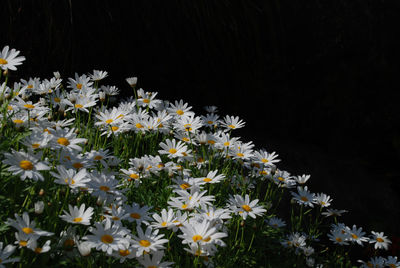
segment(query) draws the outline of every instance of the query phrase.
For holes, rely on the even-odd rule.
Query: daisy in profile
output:
[[[304,184],[310,179],[311,175],[306,175],[304,174],[300,176],[295,176],[294,178],[298,184],[302,185],[303,184]]]
[[[174,139],[172,140],[168,139],[164,142],[166,143],[162,142],[160,143],[160,147],[163,149],[158,151],[160,154],[166,154],[170,159],[179,157],[183,157],[185,152],[186,154],[189,152],[186,145],[180,141],[176,142],[176,140]]]
[[[14,252],[16,248],[16,246],[10,245],[5,246],[3,250],[3,242],[0,242],[0,261],[1,259],[0,266],[1,268],[5,268],[4,264],[17,262],[21,259],[19,257],[13,258],[9,258]]]
[[[0,68],[4,70],[12,70],[14,71],[18,69],[14,66],[21,65],[25,58],[24,56],[18,56],[20,52],[14,49],[9,50],[9,46],[5,46],[1,52],[0,53]]]
[[[95,221],[95,227],[89,229],[92,235],[88,235],[82,238],[89,242],[91,247],[96,248],[96,250],[100,250],[108,253],[106,254],[111,255],[114,251],[125,250],[130,245],[128,234],[126,229],[119,225],[113,224],[110,219],[106,219],[100,223]]]
[[[224,119],[222,123],[221,123],[224,128],[225,126],[226,131],[238,129],[244,127],[245,123],[243,120],[239,119],[239,117],[238,116],[234,117],[235,116],[230,116],[226,115]]]
[[[33,251],[37,254],[45,253],[49,251],[50,251],[51,247],[50,246],[51,241],[49,240],[46,241],[43,245],[44,246],[39,246],[37,242],[37,240],[31,240],[29,244],[28,242],[27,248],[31,249]]]
[[[212,184],[214,183],[218,183],[224,180],[225,179],[225,175],[223,174],[219,174],[217,175],[218,170],[214,170],[216,171],[211,171],[204,177],[198,178],[196,179],[196,183],[199,185],[203,185],[208,183]]]
[[[389,246],[390,243],[391,245],[391,241],[384,235],[384,232],[376,232],[372,231],[371,234],[372,232],[371,240],[370,238],[369,243],[374,244],[374,248],[377,249],[383,249],[387,250]]]
[[[243,197],[239,195],[235,195],[229,199],[229,206],[231,210],[237,214],[239,214],[244,220],[249,216],[253,218],[256,218],[256,216],[260,216],[264,214],[266,211],[262,206],[257,206],[257,204],[259,200],[257,199],[253,200],[250,202],[249,196],[250,195],[246,194],[244,200]]]
[[[158,235],[159,231],[158,229],[153,230],[150,226],[147,227],[145,232],[143,232],[143,229],[138,225],[136,229],[137,229],[137,236],[133,236],[133,247],[137,249],[137,256],[141,256],[145,253],[143,252],[149,253],[156,252],[160,250],[166,248],[162,245],[168,242],[168,239],[162,239],[163,236],[164,238],[164,234],[162,234]]]
[[[15,214],[15,216],[16,220],[15,220],[8,218],[7,220],[7,224],[17,229],[19,232],[24,233],[29,236],[29,238],[33,237],[37,238],[41,236],[49,236],[53,235],[53,233],[41,230],[37,228],[36,229],[36,225],[35,221],[31,221],[27,212],[23,212],[22,218],[17,214]]]
[[[107,71],[93,70],[93,73],[88,75],[92,81],[99,81],[107,77],[108,75]]]
[[[138,258],[139,263],[143,265],[143,267],[151,267],[168,268],[173,266],[170,266],[174,264],[174,262],[161,262],[162,259],[164,255],[164,252],[162,251],[156,251],[158,252],[154,252],[152,255],[146,254],[145,254]]]
[[[4,164],[9,165],[8,170],[14,175],[19,175],[22,181],[28,178],[37,181],[39,180],[44,181],[44,176],[39,172],[43,170],[48,170],[51,168],[44,162],[40,161],[42,155],[42,151],[36,154],[23,152],[24,151],[16,151],[12,149],[12,154],[8,153],[4,153],[5,158],[3,161]]]
[[[320,213],[326,217],[328,217],[332,216],[337,217],[342,216],[342,214],[348,212],[347,210],[343,210],[331,209],[327,209],[327,211]]]
[[[275,217],[270,218],[269,220],[265,220],[268,224],[270,226],[275,229],[280,228],[286,226],[285,220],[284,222],[282,219]]]
[[[75,224],[90,225],[90,219],[92,218],[93,212],[93,207],[88,207],[85,211],[85,204],[82,204],[79,208],[76,206],[72,207],[71,205],[68,205],[69,209],[69,213],[64,210],[64,215],[60,215],[60,218],[67,222]]]

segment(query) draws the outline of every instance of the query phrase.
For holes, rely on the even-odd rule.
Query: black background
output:
[[[218,105],[221,115],[237,115],[246,121],[246,127],[237,133],[245,141],[254,141],[257,147],[277,152],[282,160],[278,166],[296,175],[311,174],[310,191],[330,194],[334,200],[332,207],[351,211],[341,220],[349,225],[356,224],[368,231],[383,231],[388,235],[400,235],[399,205],[400,173],[399,165],[400,147],[399,63],[400,5],[398,1],[377,0],[333,1],[314,0],[302,1],[295,0],[179,1],[74,1],[2,0],[0,14],[1,29],[0,34],[1,46],[7,45],[20,51],[27,59],[17,72],[11,72],[11,79],[35,77],[50,78],[53,71],[60,71],[65,81],[76,73],[90,73],[93,69],[109,71],[109,76],[103,83],[118,86],[125,96],[131,94],[124,78],[131,76],[138,76],[138,86],[148,91],[157,91],[161,99],[187,101],[199,112],[204,105]]]

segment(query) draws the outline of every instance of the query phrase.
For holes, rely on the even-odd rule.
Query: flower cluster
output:
[[[255,148],[254,144],[233,135],[234,131],[243,127],[246,123],[237,116],[220,116],[216,106],[205,106],[206,114],[197,116],[191,106],[182,100],[171,102],[158,98],[158,93],[137,89],[137,77],[126,78],[135,96],[114,104],[113,99],[119,92],[119,88],[99,84],[109,75],[104,71],[94,70],[93,73],[68,78],[66,86],[58,71],[49,79],[31,78],[17,82],[10,86],[4,83],[0,90],[3,111],[0,115],[3,136],[22,135],[11,141],[12,148],[2,151],[1,162],[7,175],[5,182],[13,192],[24,191],[23,201],[10,211],[5,224],[14,228],[15,233],[7,236],[7,241],[13,240],[15,245],[0,246],[0,264],[28,260],[8,257],[17,250],[27,250],[39,254],[50,252],[52,256],[63,256],[65,262],[73,263],[76,257],[96,254],[108,257],[109,263],[141,264],[145,267],[168,267],[182,261],[182,251],[211,268],[215,261],[222,262],[218,254],[226,254],[237,246],[250,251],[253,244],[263,245],[264,239],[275,239],[276,244],[303,256],[305,265],[314,266],[323,263],[322,250],[315,244],[323,237],[318,230],[322,223],[347,211],[331,209],[332,197],[323,193],[313,194],[305,185],[311,175],[294,176],[276,166],[280,161],[277,153]],[[351,228],[341,224],[333,224],[328,237],[332,245],[373,244],[375,249],[387,249],[391,242],[383,233],[373,232],[369,237],[355,225]],[[300,213],[288,222],[279,217],[279,205],[285,190],[289,191],[294,206],[299,205]],[[26,58],[18,56],[19,52],[6,46],[0,54],[0,67],[4,70],[13,70]],[[315,224],[307,230],[303,228],[302,214],[315,214]],[[382,261],[375,259],[368,262],[398,266],[397,258],[391,257]],[[33,204],[36,218],[32,221],[29,212]],[[243,234],[249,231],[249,239]],[[273,238],[277,234],[281,235],[279,239]]]

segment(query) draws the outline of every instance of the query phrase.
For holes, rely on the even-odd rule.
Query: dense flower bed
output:
[[[76,75],[65,82],[57,71],[51,79],[31,78],[10,83],[8,74],[26,59],[17,51],[6,46],[0,54],[1,80],[0,94],[1,106],[1,177],[0,202],[2,210],[0,219],[0,268],[5,264],[60,266],[119,266],[170,267],[214,266],[315,267],[352,267],[349,254],[351,245],[368,246],[374,249],[370,261],[359,261],[362,267],[399,267],[400,263],[395,256],[380,257],[392,243],[383,232],[373,232],[369,236],[359,227],[338,222],[338,218],[347,210],[331,209],[332,198],[324,193],[312,193],[306,185],[311,175],[296,176],[278,168],[278,155],[265,149],[256,149],[252,142],[246,142],[233,134],[246,123],[237,116],[220,116],[216,106],[207,106],[203,115],[196,115],[189,104],[182,100],[171,102],[159,99],[157,92],[149,92],[137,87],[137,77],[126,78],[134,96],[116,103],[119,88],[101,84],[109,73],[96,70],[87,75]],[[282,213],[282,202],[290,204],[290,213]],[[280,215],[290,215],[286,220]]]

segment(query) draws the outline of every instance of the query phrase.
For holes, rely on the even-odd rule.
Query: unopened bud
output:
[[[36,214],[42,214],[44,210],[44,203],[43,201],[39,201],[34,204],[34,209]]]
[[[86,256],[90,255],[91,251],[90,243],[85,241],[86,242],[78,243],[78,249],[81,255],[85,257]]]
[[[39,196],[43,196],[45,193],[44,189],[40,189],[39,194]]]

